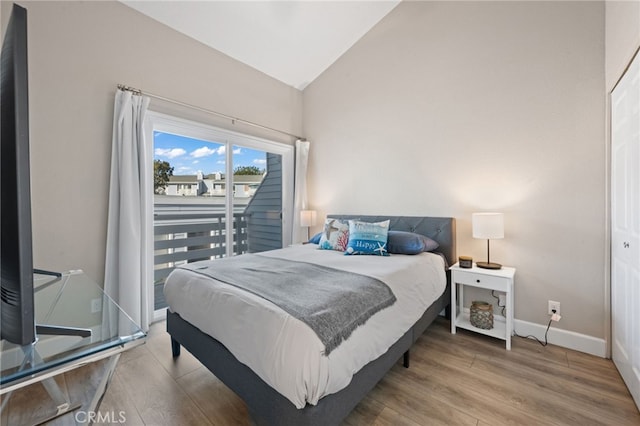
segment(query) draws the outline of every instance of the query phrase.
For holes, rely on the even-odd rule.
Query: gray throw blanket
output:
[[[364,324],[373,314],[393,304],[397,300],[389,287],[381,281],[371,277],[304,262],[285,260],[252,254],[245,254],[238,256],[189,264],[179,267],[207,276],[250,292],[272,302],[291,315],[307,324],[318,336],[325,347],[326,356],[352,333],[358,326]]]

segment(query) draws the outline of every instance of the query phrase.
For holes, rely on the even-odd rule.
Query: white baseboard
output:
[[[586,353],[604,358],[606,357],[606,341],[602,339],[562,329],[554,328],[553,321],[547,335],[547,339],[548,343],[558,346]],[[535,335],[539,340],[544,341],[544,336],[547,326],[516,319],[514,323],[515,332],[520,336]]]

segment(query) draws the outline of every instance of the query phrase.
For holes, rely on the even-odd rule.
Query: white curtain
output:
[[[151,182],[152,174],[151,167],[144,138],[144,121],[150,98],[136,95],[128,91],[117,90],[115,98],[108,219],[107,240],[105,267],[105,292],[118,303],[123,310],[144,330],[148,330],[151,313],[149,307],[151,297],[148,284],[152,282],[152,247],[149,247],[153,230],[150,219],[153,210],[152,195],[153,187]]]
[[[307,230],[300,227],[300,211],[308,209],[307,200],[307,168],[310,143],[306,141],[297,140],[295,146],[295,165],[294,188],[294,206],[293,219],[292,242],[299,243],[307,239]]]

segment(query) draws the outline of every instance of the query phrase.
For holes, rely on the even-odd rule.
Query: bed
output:
[[[244,400],[254,422],[259,425],[338,425],[401,357],[408,368],[410,347],[438,315],[448,307],[450,299],[450,278],[445,266],[455,263],[455,222],[454,218],[350,215],[328,215],[341,220],[356,219],[368,222],[390,221],[390,230],[415,232],[426,236],[440,244],[436,252],[441,254],[438,264],[444,269],[444,285],[430,305],[419,312],[415,320],[408,324],[395,324],[393,342],[384,347],[385,351],[366,362],[373,353],[360,330],[367,327],[359,327],[330,354],[323,359],[318,371],[305,372],[302,380],[294,365],[294,356],[286,360],[287,352],[271,353],[269,348],[264,349],[265,359],[272,358],[283,365],[276,365],[273,373],[263,365],[266,361],[242,350],[249,344],[230,339],[229,335],[239,335],[247,320],[244,314],[236,318],[215,319],[214,313],[210,319],[186,307],[208,300],[209,296],[196,294],[188,290],[200,287],[188,287],[204,279],[195,271],[182,271],[169,277],[164,291],[168,293],[167,330],[171,337],[173,357],[179,356],[181,345],[190,352],[217,377]],[[344,365],[344,358],[340,358],[345,353],[357,353],[361,363],[365,361],[347,380],[336,374],[325,374],[325,370]],[[255,341],[261,345],[279,334],[268,328],[256,329],[246,341]],[[387,322],[396,307],[393,305],[374,314],[364,325],[374,327],[377,321]],[[311,251],[322,252],[309,246],[281,250],[296,259],[306,260]],[[283,388],[279,382],[281,374],[295,377],[294,388]],[[414,269],[408,256],[398,255],[398,261],[410,272]],[[296,395],[310,387],[308,376],[312,376],[314,387],[317,381],[322,385],[319,390],[311,389],[308,395]],[[218,309],[207,310],[224,316],[225,305],[218,305]],[[276,251],[262,256],[279,258],[285,254]],[[397,284],[394,291],[400,299],[407,297],[398,292]],[[411,279],[419,279],[415,276],[404,274]],[[375,269],[374,263],[370,263],[368,268]],[[257,320],[260,325],[269,321]],[[359,364],[355,360],[349,368]],[[333,256],[344,256],[334,251]],[[343,261],[335,257],[330,261]],[[286,321],[275,327],[291,323]],[[223,291],[225,298],[232,297]],[[226,327],[231,330],[225,335]],[[301,343],[307,337],[301,336]],[[324,254],[327,259],[332,254]],[[362,258],[371,256],[356,256]]]

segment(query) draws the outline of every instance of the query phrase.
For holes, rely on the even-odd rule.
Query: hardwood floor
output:
[[[462,330],[456,335],[449,334],[449,320],[439,318],[416,343],[411,353],[411,368],[405,370],[400,361],[356,408],[345,421],[344,425],[475,425],[480,426],[509,424],[528,425],[640,425],[640,413],[611,361],[554,346],[543,347],[534,341],[513,337],[511,352],[504,350],[504,342]],[[152,325],[147,344],[124,353],[100,408],[101,413],[125,414],[127,425],[251,425],[244,403],[220,382],[185,350],[175,361],[171,358],[170,341],[162,322]],[[49,424],[74,424],[68,415]]]

